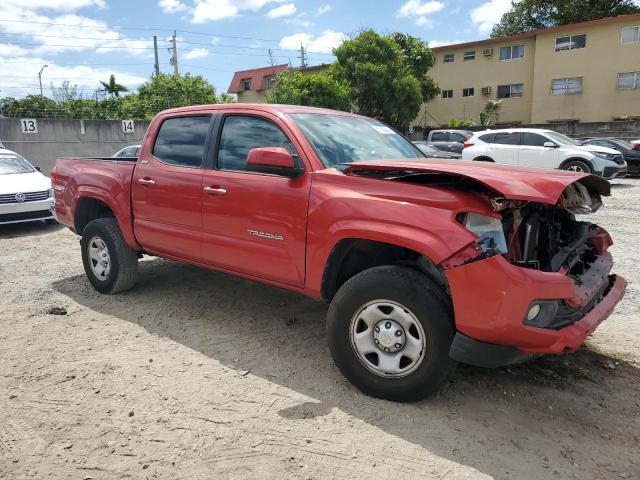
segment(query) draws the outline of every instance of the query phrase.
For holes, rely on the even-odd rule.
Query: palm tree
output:
[[[501,100],[496,101],[490,100],[485,106],[483,110],[480,114],[480,124],[483,126],[490,126],[494,124],[497,119],[499,112]]]
[[[112,96],[119,97],[120,92],[127,92],[128,88],[123,85],[117,83],[113,74],[111,74],[108,82],[99,81],[105,89],[103,90]]]

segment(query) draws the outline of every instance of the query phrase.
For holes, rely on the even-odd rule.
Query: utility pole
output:
[[[270,62],[270,64],[273,68],[275,65],[275,61],[273,56],[272,53],[271,49],[268,49],[269,58]]]
[[[301,59],[301,68],[305,68],[307,65],[305,53],[305,49],[303,45],[301,43],[300,52],[301,54],[299,58]]]
[[[178,64],[177,43],[176,45],[176,32],[175,29],[171,40],[172,46],[171,50],[172,52],[172,57],[170,62],[172,66],[173,64],[174,70],[174,75],[178,76],[179,75]]]
[[[159,65],[158,49],[157,40],[157,36],[154,35],[153,38],[154,49],[155,59],[155,65],[154,63],[155,69],[155,76],[157,76],[160,74]]]
[[[43,65],[38,74],[39,80],[40,92],[40,96],[43,96],[42,77],[43,70],[49,66],[46,64],[44,65]]]

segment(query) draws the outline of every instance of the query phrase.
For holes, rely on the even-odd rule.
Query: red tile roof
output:
[[[228,89],[228,93],[238,93],[244,91],[240,82],[245,79],[251,79],[251,86],[250,90],[255,91],[260,91],[264,89],[264,78],[268,76],[274,75],[284,71],[288,68],[287,64],[278,65],[235,72],[230,85]]]

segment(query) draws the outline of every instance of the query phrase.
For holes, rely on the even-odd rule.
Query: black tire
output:
[[[402,402],[417,401],[437,391],[445,382],[457,364],[449,356],[449,351],[455,332],[452,313],[448,295],[425,275],[406,267],[394,266],[382,266],[366,270],[349,279],[338,291],[331,303],[327,317],[327,333],[329,347],[334,361],[347,380],[366,394],[383,399]],[[351,320],[363,306],[377,299],[384,299],[398,304],[412,312],[423,328],[426,345],[421,362],[417,368],[405,376],[382,376],[371,371],[360,359],[351,340]]]
[[[589,164],[583,161],[579,160],[571,160],[562,165],[561,169],[563,170],[579,172],[580,173],[592,173],[592,170]]]
[[[100,218],[90,222],[83,231],[81,242],[81,249],[84,268],[88,279],[96,290],[104,294],[113,294],[128,290],[136,284],[138,277],[138,259],[137,252],[128,246],[115,219],[111,218]],[[99,278],[91,267],[92,261],[89,255],[89,243],[96,237],[104,242],[107,248],[110,262],[110,272],[103,278]]]
[[[492,159],[488,157],[477,157],[472,160],[474,161],[485,162],[494,163],[496,162]]]

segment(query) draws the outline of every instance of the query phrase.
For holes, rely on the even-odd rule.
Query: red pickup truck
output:
[[[137,158],[58,159],[51,176],[55,192],[57,219],[81,236],[82,257],[87,277],[97,290],[110,295],[135,286],[140,255],[153,255],[181,261],[290,289],[330,303],[326,331],[334,362],[350,382],[369,395],[399,401],[420,399],[439,388],[458,362],[493,368],[541,355],[576,351],[623,297],[626,281],[612,274],[611,237],[599,226],[574,218],[599,209],[602,195],[609,195],[609,182],[590,175],[468,162],[428,159],[400,134],[376,120],[342,112],[295,106],[234,104],[189,107],[164,111],[152,119]]]

